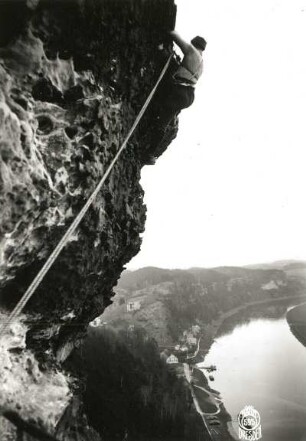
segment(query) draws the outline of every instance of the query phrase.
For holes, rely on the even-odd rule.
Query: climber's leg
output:
[[[194,100],[194,88],[173,83],[169,83],[169,88],[164,98],[163,103],[159,110],[159,114],[157,118],[159,122],[159,126],[162,128],[166,128],[173,118],[178,115],[181,110],[190,107]]]
[[[163,107],[160,107],[159,115],[157,115],[155,123],[154,138],[151,138],[150,146],[146,154],[145,162],[149,165],[155,164],[155,159],[161,155],[166,149],[174,137],[171,132],[170,124],[177,116],[183,108],[188,108],[194,102],[194,88],[173,84],[172,84],[165,98]]]

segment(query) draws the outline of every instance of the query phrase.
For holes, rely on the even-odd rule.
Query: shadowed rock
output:
[[[114,1],[74,0],[63,2],[27,0],[14,2],[0,1],[0,250],[0,303],[3,320],[22,295],[83,205],[118,150],[164,64],[166,56],[157,49],[165,37],[165,31],[174,28],[175,8],[173,0],[140,0]],[[7,338],[0,343],[0,350],[3,354],[0,379],[4,381],[5,393],[1,394],[0,405],[20,413],[21,418],[38,420],[51,434],[70,398],[70,379],[61,372],[61,362],[66,359],[86,330],[87,324],[111,303],[112,289],[126,264],[139,250],[141,242],[139,235],[144,229],[145,215],[142,189],[139,184],[141,166],[141,138],[137,132],[120,158],[108,180],[70,242],[61,254],[28,304],[18,325],[25,346],[9,351]],[[37,385],[37,397],[46,385],[52,385],[51,376],[61,375],[61,383],[56,385],[58,396],[49,394],[50,407],[44,407],[38,399],[28,399],[32,383]],[[23,372],[30,359],[34,370]],[[149,131],[150,123],[147,117],[143,124]],[[75,411],[75,421],[82,421]],[[52,405],[61,402],[53,412]],[[14,379],[14,389],[10,388],[10,382]],[[87,439],[84,434],[77,439]]]

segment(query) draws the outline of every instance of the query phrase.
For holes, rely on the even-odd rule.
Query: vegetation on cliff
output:
[[[90,328],[87,338],[79,350],[73,354],[69,362],[75,369],[82,370],[85,376],[85,393],[84,397],[86,412],[92,425],[101,435],[103,440],[107,441],[124,440],[155,440],[159,439],[168,440],[206,440],[202,420],[193,408],[191,393],[184,383],[183,379],[178,379],[174,372],[170,371],[165,362],[161,360],[158,347],[156,341],[148,336],[143,330],[135,328],[119,332],[104,327]]]

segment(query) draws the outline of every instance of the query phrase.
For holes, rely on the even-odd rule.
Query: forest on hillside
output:
[[[175,340],[187,329],[193,324],[199,324],[202,329],[209,329],[209,324],[223,313],[246,303],[267,300],[287,295],[294,292],[288,290],[288,286],[280,287],[277,289],[266,291],[260,288],[257,280],[246,279],[242,282],[236,283],[233,288],[229,290],[228,284],[224,281],[214,284],[204,285],[200,283],[190,283],[190,281],[181,281],[173,283],[169,289],[169,293],[165,298],[165,305],[169,319],[167,323],[169,334]]]
[[[133,271],[126,271],[122,276],[118,284],[118,299],[113,308],[106,311],[105,320],[121,329],[132,323],[146,328],[149,334],[162,341],[161,335],[165,337],[165,341],[176,343],[184,332],[194,325],[199,325],[203,332],[203,336],[209,338],[212,322],[228,311],[239,306],[259,301],[267,301],[286,296],[294,296],[302,294],[305,289],[305,278],[295,277],[278,268],[260,268],[222,267],[212,269],[192,268],[188,270],[173,270],[149,267]],[[141,308],[131,314],[126,312],[126,302],[136,297],[140,302]],[[150,313],[155,311],[154,326],[150,319]]]
[[[141,329],[133,329],[117,331],[105,327],[89,328],[88,336],[82,345],[71,357],[69,363],[74,370],[82,373],[84,380],[84,399],[86,412],[90,422],[105,441],[152,441],[159,440],[170,441],[188,440],[206,441],[205,430],[201,419],[193,407],[190,391],[183,379],[178,378],[160,358],[157,343]]]

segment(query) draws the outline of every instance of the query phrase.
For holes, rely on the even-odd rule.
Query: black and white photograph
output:
[[[0,0],[0,441],[306,441],[306,0]]]

